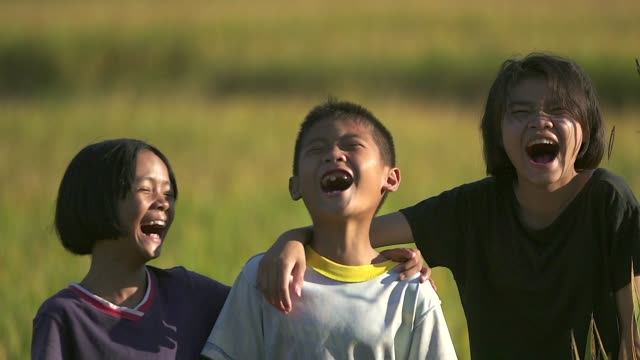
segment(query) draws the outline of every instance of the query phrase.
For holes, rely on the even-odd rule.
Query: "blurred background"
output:
[[[601,98],[608,131],[616,126],[614,149],[601,165],[625,177],[637,195],[640,191],[640,80],[633,60],[640,55],[640,2],[615,0],[518,2],[490,0],[484,2],[448,1],[298,1],[272,0],[267,2],[227,1],[23,1],[0,1],[0,307],[0,359],[28,359],[32,319],[41,302],[72,281],[80,281],[88,268],[89,259],[66,253],[56,238],[52,226],[57,186],[70,159],[86,144],[114,137],[138,137],[159,147],[172,160],[181,190],[176,220],[161,257],[152,264],[158,266],[184,265],[230,285],[249,256],[266,250],[283,230],[310,223],[302,202],[291,202],[287,191],[297,127],[309,109],[331,95],[368,106],[390,129],[395,137],[403,181],[400,190],[388,198],[382,213],[393,211],[460,184],[483,178],[484,170],[478,126],[486,94],[502,60],[534,51],[550,52],[576,59],[594,79]],[[454,282],[446,269],[433,270],[458,355],[468,360],[469,354],[465,319]]]

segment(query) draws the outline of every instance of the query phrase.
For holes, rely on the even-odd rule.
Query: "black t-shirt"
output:
[[[578,195],[553,223],[544,229],[532,231],[523,227],[518,217],[518,203],[512,188],[512,180],[491,177],[455,188],[402,210],[410,225],[417,245],[429,265],[449,267],[455,277],[468,325],[472,358],[477,359],[570,359],[572,331],[582,358],[592,314],[606,350],[616,358],[619,345],[615,291],[629,283],[631,278],[631,257],[640,259],[640,223],[639,204],[628,186],[619,176],[598,168]],[[635,274],[640,273],[640,260],[635,262]]]

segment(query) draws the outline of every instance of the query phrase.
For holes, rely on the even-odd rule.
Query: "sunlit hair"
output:
[[[576,171],[581,171],[598,167],[604,154],[605,144],[603,123],[596,91],[590,79],[581,67],[572,60],[552,55],[537,53],[532,53],[521,59],[509,59],[502,64],[497,76],[490,89],[481,123],[484,156],[487,174],[495,176],[515,176],[515,168],[507,156],[502,139],[501,125],[508,108],[511,91],[523,79],[542,78],[546,80],[551,94],[557,105],[567,110],[572,117],[581,124],[583,135],[583,142],[574,166]]]
[[[58,236],[64,247],[71,252],[79,255],[90,254],[96,241],[120,237],[118,203],[131,193],[136,174],[137,157],[141,150],[149,150],[159,157],[166,165],[174,198],[177,199],[178,189],[174,173],[166,156],[153,146],[137,139],[115,139],[100,142],[86,146],[72,159],[63,176],[58,193],[55,215],[55,228]]]
[[[298,175],[299,164],[298,164],[303,140],[309,129],[319,122],[325,120],[349,119],[371,125],[373,138],[381,154],[381,158],[385,164],[394,167],[396,160],[395,148],[393,138],[388,129],[368,110],[362,106],[348,101],[339,101],[330,97],[326,102],[314,107],[306,116],[300,127],[295,144],[293,166],[293,175]]]

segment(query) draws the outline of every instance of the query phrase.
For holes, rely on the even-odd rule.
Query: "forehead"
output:
[[[526,104],[531,103],[535,103],[535,104],[555,101],[554,97],[547,80],[543,77],[530,77],[519,80],[510,90],[508,95],[510,104],[517,104],[522,103]]]
[[[329,118],[321,120],[316,123],[309,128],[303,138],[303,143],[323,139],[333,139],[347,136],[352,137],[359,137],[363,138],[372,137],[373,133],[373,126],[366,121],[359,118],[349,117],[342,117],[340,118]]]
[[[151,151],[145,149],[138,152],[136,160],[136,178],[152,178],[169,182],[169,173],[166,165],[161,158]]]

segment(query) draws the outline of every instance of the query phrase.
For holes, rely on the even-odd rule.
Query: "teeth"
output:
[[[162,220],[155,220],[142,224],[145,225],[151,225],[166,226],[166,222]]]
[[[530,146],[540,144],[547,144],[551,145],[555,144],[555,142],[549,139],[537,139],[530,141],[527,146]]]

